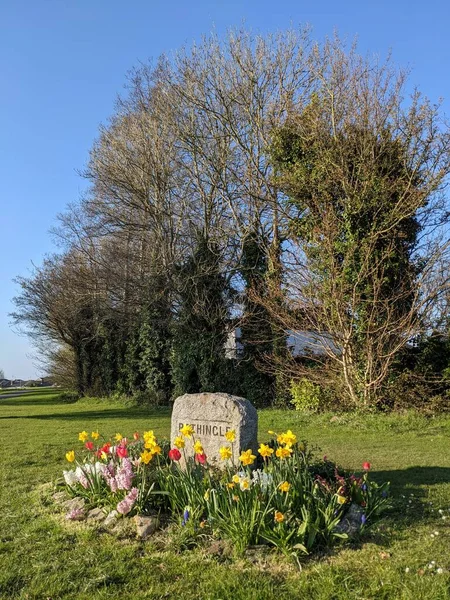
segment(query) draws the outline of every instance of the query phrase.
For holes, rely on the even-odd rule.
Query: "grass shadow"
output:
[[[23,406],[29,407],[30,406],[34,406],[38,407],[43,406],[55,406],[62,405],[73,404],[77,402],[77,400],[64,400],[58,397],[54,398],[45,399],[41,399],[34,397],[29,398],[25,398],[22,396],[19,398],[9,398],[5,400],[0,400],[0,408],[4,406],[20,407]]]
[[[410,527],[423,523],[436,522],[436,512],[428,501],[430,489],[439,486],[450,484],[450,468],[438,466],[416,466],[405,468],[373,472],[371,475],[374,481],[381,483],[390,481],[390,491],[391,505],[384,515],[392,530],[390,535],[394,535],[394,531],[403,535]],[[369,541],[375,541],[376,535]],[[385,541],[385,534],[380,536]]]
[[[1,416],[0,419],[20,419],[45,420],[64,420],[73,421],[86,419],[90,420],[98,418],[107,419],[142,418],[169,418],[171,413],[171,408],[152,408],[130,407],[124,407],[115,409],[96,410],[73,412],[59,412],[47,414],[25,415],[19,415]],[[44,405],[44,402],[40,402],[39,405]],[[52,404],[49,400],[51,406]]]
[[[396,494],[408,494],[416,492],[418,496],[424,495],[422,486],[427,486],[450,483],[450,467],[432,466],[415,466],[397,470],[375,471],[371,475],[375,481],[381,483],[385,481],[391,481],[391,491]]]

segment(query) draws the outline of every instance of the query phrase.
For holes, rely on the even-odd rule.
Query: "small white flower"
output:
[[[439,514],[441,514],[442,515],[444,511],[441,509],[438,510]]]
[[[434,531],[434,535],[437,536],[439,535],[439,531]]]
[[[70,470],[68,471],[64,470],[63,473],[64,478],[65,482],[67,485],[72,486],[78,483],[78,477],[75,471],[74,470]]]
[[[436,573],[441,574],[444,572],[443,568],[439,567],[436,571]]]
[[[259,469],[254,471],[252,475],[252,479],[254,484],[259,484],[263,492],[266,492],[268,488],[272,485],[273,481],[273,477],[269,474]]]
[[[410,568],[408,567],[405,568],[405,573],[409,573],[410,572]]]
[[[435,565],[436,564],[436,560],[435,562],[434,560],[430,562],[431,565]]]
[[[433,533],[429,535],[431,536],[429,537],[434,538],[435,537]]]

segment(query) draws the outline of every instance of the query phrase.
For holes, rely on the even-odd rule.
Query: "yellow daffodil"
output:
[[[259,450],[258,448],[258,451],[261,456],[265,458],[268,457],[269,457],[274,453],[274,449],[269,447],[269,446],[262,443],[261,442]]]
[[[88,432],[84,431],[83,431],[79,433],[78,437],[79,441],[83,442],[83,443],[87,440],[89,436]]]
[[[101,454],[101,459],[105,461],[108,459],[108,454],[104,451],[102,451]]]
[[[204,494],[204,500],[207,501],[209,500],[210,492],[210,490],[206,490],[206,492]]]
[[[220,448],[219,449],[219,453],[222,461],[223,460],[227,460],[231,458],[232,454],[231,448],[227,447],[222,447]]]
[[[119,442],[123,439],[123,437],[120,433],[116,433],[114,439]]]
[[[274,518],[274,519],[276,523],[280,523],[284,521],[285,519],[284,514],[279,511],[275,511]]]
[[[232,497],[233,501],[237,502],[239,501],[239,497],[236,495],[235,495]]]
[[[236,484],[240,483],[240,479],[239,475],[236,474],[232,477],[232,481]]]
[[[253,464],[253,463],[256,458],[256,456],[252,454],[252,451],[253,450],[249,449],[245,451],[242,451],[240,456],[239,459],[245,467],[246,466]]]
[[[152,459],[153,458],[153,454],[150,452],[146,450],[141,454],[141,459],[144,464],[148,464]]]
[[[186,424],[180,429],[180,433],[184,436],[190,438],[192,437],[194,433],[194,429],[192,425],[188,424]]]
[[[338,504],[342,504],[341,505],[346,503],[346,498],[343,496],[337,495],[337,500]]]
[[[99,432],[97,431],[93,431],[91,434],[92,439],[94,440],[98,440],[100,436]]]
[[[278,486],[280,490],[281,491],[287,493],[289,490],[291,486],[291,484],[286,481],[284,481]]]
[[[160,455],[162,451],[161,447],[157,444],[153,445],[150,451],[151,454],[153,455],[157,454]]]
[[[184,440],[181,436],[177,436],[174,441],[174,443],[175,447],[179,449],[183,449],[185,445],[185,441]]]
[[[157,443],[153,431],[146,431],[148,432],[144,432],[143,436],[144,442],[144,447],[147,449],[151,449],[155,447]]]
[[[236,438],[236,434],[235,430],[230,430],[226,432],[224,438],[229,442],[234,442]]]
[[[195,453],[198,454],[203,454],[204,452],[203,447],[200,441],[198,439],[194,444],[193,448]]]
[[[292,453],[292,449],[289,447],[279,447],[276,451],[276,456],[281,459],[289,458],[290,457]]]
[[[233,489],[235,487],[235,483],[234,482],[231,482],[227,483],[227,486],[229,489]]]
[[[296,435],[290,430],[287,431],[287,432],[280,434],[277,438],[278,443],[286,445],[290,447],[291,446],[296,443],[297,439]]]
[[[68,451],[65,456],[68,462],[74,462],[75,460],[75,453],[72,449],[71,451]]]

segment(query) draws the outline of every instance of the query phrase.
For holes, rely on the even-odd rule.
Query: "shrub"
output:
[[[133,403],[139,406],[156,407],[165,406],[169,403],[166,394],[162,391],[155,390],[153,389],[142,391],[138,391],[133,394],[132,399]]]
[[[78,392],[72,391],[66,391],[68,392],[64,392],[58,396],[58,400],[63,403],[69,403],[67,404],[75,403],[80,399],[80,395]]]
[[[292,381],[290,386],[291,396],[291,403],[295,406],[296,410],[305,411],[317,411],[323,402],[323,392],[320,386],[312,382],[306,378],[303,378],[297,381]]]
[[[450,388],[442,379],[434,380],[428,379],[419,373],[406,370],[396,376],[387,388],[383,399],[379,406],[381,408],[388,408],[396,410],[411,409],[415,409],[428,414],[434,414],[438,412],[447,412],[450,408],[449,400],[450,394]]]

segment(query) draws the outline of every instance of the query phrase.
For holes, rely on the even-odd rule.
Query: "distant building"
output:
[[[6,388],[11,387],[12,381],[8,379],[0,379],[0,388]]]
[[[316,333],[308,331],[293,331],[287,331],[286,344],[293,357],[299,358],[313,355],[320,356],[324,356],[330,354],[340,354],[339,348],[335,345],[331,336],[325,333]],[[244,344],[242,340],[242,331],[240,327],[235,327],[229,331],[225,345],[225,356],[229,359],[238,359],[243,355],[244,349]]]
[[[26,381],[21,379],[16,379],[12,381],[12,387],[24,387],[26,383]]]
[[[340,349],[334,344],[332,336],[326,333],[317,333],[309,331],[287,331],[287,346],[293,356],[298,358],[305,357],[309,355],[323,356],[332,354],[336,355],[340,354]]]

